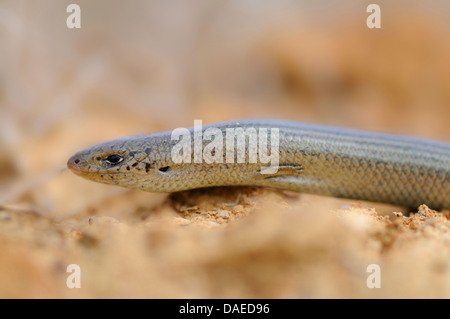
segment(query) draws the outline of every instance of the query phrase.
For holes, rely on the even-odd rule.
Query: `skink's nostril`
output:
[[[68,160],[67,164],[68,168],[74,170],[72,169],[76,169],[79,167],[77,166],[81,161],[79,157],[72,157]]]

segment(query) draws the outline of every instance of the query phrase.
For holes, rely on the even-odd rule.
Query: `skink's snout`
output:
[[[69,159],[67,163],[67,166],[70,170],[75,171],[80,171],[81,169],[80,165],[81,163],[80,155],[76,154],[69,158]]]

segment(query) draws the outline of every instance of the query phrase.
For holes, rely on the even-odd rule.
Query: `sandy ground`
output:
[[[144,193],[127,191],[89,207],[84,216],[53,218],[43,216],[34,211],[21,208],[2,209],[0,213],[1,239],[0,246],[0,281],[2,285],[1,297],[35,297],[142,298],[396,298],[401,297],[440,298],[449,296],[450,225],[448,213],[437,213],[422,205],[417,214],[406,217],[399,212],[381,217],[373,208],[361,204],[335,209],[328,207],[318,198],[311,197],[307,199],[278,191],[246,188],[198,190],[157,198],[152,203]],[[68,289],[66,266],[77,263],[81,268],[81,289]],[[367,279],[372,272],[367,269],[372,264],[380,265],[381,274],[381,288],[368,288]]]
[[[79,1],[83,11],[83,27],[77,31],[65,29],[66,7],[70,2],[48,1],[4,1],[0,3],[0,70],[0,298],[360,298],[450,298],[450,224],[448,211],[435,212],[422,205],[412,214],[401,207],[258,188],[214,188],[171,194],[146,193],[88,182],[63,169],[71,154],[93,144],[115,138],[192,126],[194,119],[203,119],[203,124],[239,118],[278,118],[393,133],[450,141],[450,44],[449,6],[444,3],[432,6],[424,1],[397,1],[395,6],[379,0],[383,11],[382,30],[370,30],[365,27],[365,6],[351,1],[331,1],[324,5],[311,5],[306,1],[249,7],[226,1],[177,1],[177,7],[135,0],[132,5],[111,0],[109,10],[105,10],[106,1]],[[81,267],[81,289],[67,288],[67,267],[74,263]],[[379,265],[381,288],[368,288],[368,265]]]

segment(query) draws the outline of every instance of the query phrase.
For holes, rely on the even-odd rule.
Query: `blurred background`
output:
[[[93,144],[129,135],[143,134],[192,126],[195,118],[207,123],[244,118],[273,118],[325,124],[450,141],[450,2],[443,0],[375,1],[381,8],[381,29],[368,29],[366,7],[374,1],[326,0],[307,1],[295,0],[216,0],[124,1],[0,0],[0,203],[21,203],[49,216],[63,217],[86,211],[87,204],[111,194],[116,189],[82,180],[67,172],[49,180],[48,176],[58,171],[72,154]],[[81,6],[81,29],[68,29],[66,7],[73,2]],[[34,182],[39,185],[30,191],[22,192]],[[163,199],[154,194],[146,194],[147,198]]]
[[[49,170],[64,163],[70,154],[94,143],[124,136],[192,126],[194,119],[201,119],[205,123],[244,118],[277,118],[420,136],[448,141],[450,137],[450,64],[448,58],[450,54],[450,3],[446,1],[379,1],[382,11],[382,29],[369,29],[366,25],[368,1],[296,1],[292,0],[180,1],[77,1],[81,8],[81,29],[68,29],[66,8],[72,2],[59,0],[13,1],[1,0],[0,6],[0,184],[4,187],[15,178]]]

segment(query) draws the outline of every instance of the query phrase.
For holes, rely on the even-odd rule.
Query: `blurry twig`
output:
[[[25,214],[29,214],[35,216],[41,217],[43,216],[41,213],[34,209],[27,207],[21,207],[14,205],[8,204],[4,204],[6,205],[0,205],[0,212],[3,211],[11,212],[16,213]]]

